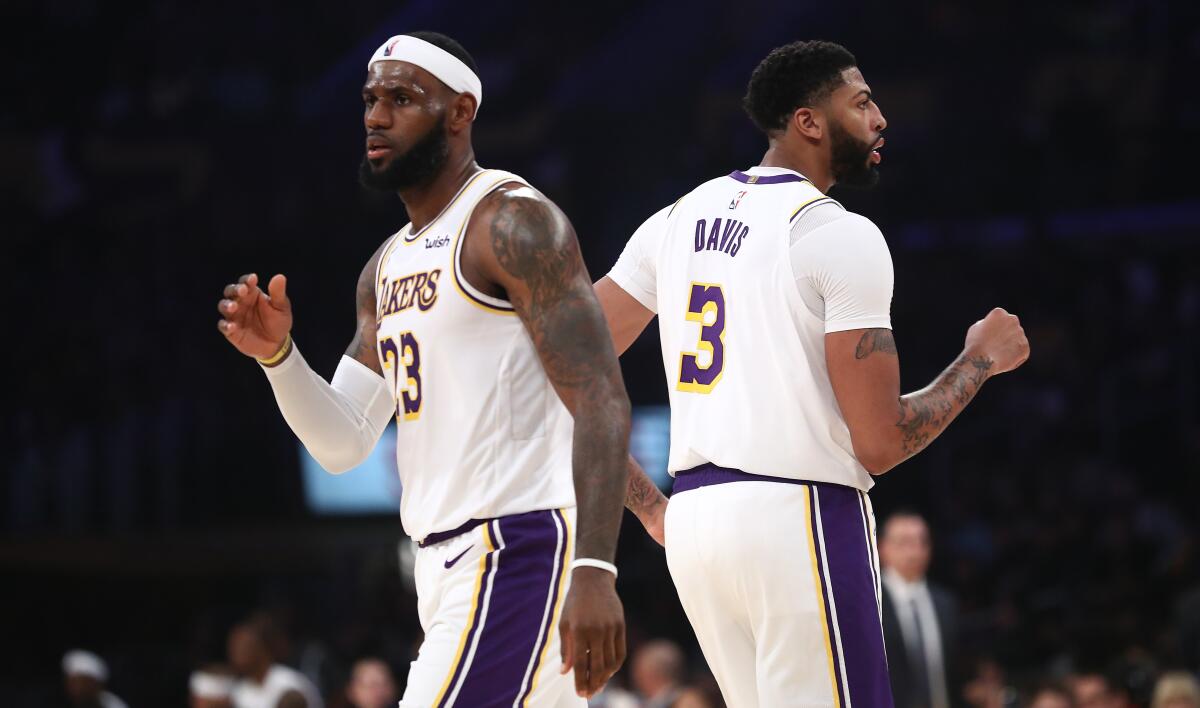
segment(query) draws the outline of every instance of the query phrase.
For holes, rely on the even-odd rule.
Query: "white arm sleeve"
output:
[[[801,235],[791,247],[790,254],[793,272],[802,297],[811,310],[825,320],[824,333],[870,328],[890,328],[890,306],[893,294],[894,276],[891,257],[882,233],[870,220],[857,214],[847,213],[842,217]]]
[[[284,418],[312,456],[329,472],[339,474],[356,466],[365,460],[377,443],[394,412],[394,400],[384,378],[354,359],[343,355],[331,382],[327,382],[309,367],[293,343],[293,350],[282,363],[274,367],[263,367]]]
[[[655,257],[658,252],[658,246],[664,236],[668,217],[672,207],[666,207],[653,215],[640,226],[630,239],[618,260],[608,274],[609,278],[649,310],[658,313],[656,290],[657,286]]]

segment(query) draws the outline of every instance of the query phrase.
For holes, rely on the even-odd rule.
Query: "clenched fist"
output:
[[[1028,359],[1030,352],[1030,344],[1017,316],[1010,314],[1002,308],[995,308],[982,319],[970,327],[966,336],[966,351],[976,355],[984,356],[994,363],[988,374],[994,375],[1016,369]]]

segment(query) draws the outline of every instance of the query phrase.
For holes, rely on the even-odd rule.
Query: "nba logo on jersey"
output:
[[[728,208],[730,210],[736,209],[747,192],[743,190],[736,193],[734,197],[731,201]]]

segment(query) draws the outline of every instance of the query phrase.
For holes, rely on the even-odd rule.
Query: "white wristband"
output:
[[[617,578],[618,572],[617,568],[614,564],[599,560],[590,558],[578,558],[573,561],[570,566],[571,570],[581,567],[591,567],[607,571],[611,573]]]

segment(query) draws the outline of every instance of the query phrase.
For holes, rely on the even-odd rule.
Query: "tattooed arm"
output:
[[[382,253],[390,241],[386,239],[369,260],[361,272],[356,287],[356,305],[357,319],[355,336],[346,351],[345,355],[363,364],[379,375],[383,375],[376,349],[378,322],[376,308],[376,277]]]
[[[984,382],[992,376],[1017,368],[1029,357],[1029,344],[1016,316],[997,308],[969,329],[964,350],[932,383],[920,390],[901,396],[897,350],[891,331],[887,329],[853,330],[827,334],[825,338],[827,367],[837,401],[849,428],[856,457],[871,474],[881,474],[919,452],[937,437],[974,397]]]
[[[572,462],[577,505],[576,557],[614,561],[627,473],[626,463],[630,425],[630,406],[605,320],[592,288],[573,228],[559,209],[531,187],[513,184],[491,193],[476,209],[467,241],[472,270],[503,289],[529,333],[547,376],[575,420]],[[601,569],[582,567],[573,572],[573,582],[560,624],[564,638],[563,664],[574,666],[577,692],[591,696],[619,667],[625,655],[623,614],[612,583],[614,576]]]
[[[664,516],[668,499],[648,477],[631,455],[628,459],[628,479],[625,498],[625,505],[641,522],[651,537],[661,545],[665,545]]]

